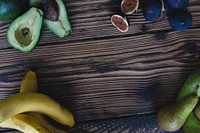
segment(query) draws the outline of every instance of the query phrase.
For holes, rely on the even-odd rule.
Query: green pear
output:
[[[195,107],[194,112],[197,118],[200,120],[200,103]]]
[[[167,131],[175,131],[181,128],[185,122],[190,113],[191,113],[197,104],[199,98],[196,93],[193,93],[181,100],[171,105],[166,106],[160,109],[160,110],[157,117],[158,123],[161,128]]]
[[[195,92],[196,91],[197,91],[197,95],[199,96],[200,92],[199,93],[200,89],[196,90],[196,87],[197,89],[199,85],[200,87],[200,71],[194,71],[194,72],[190,74],[183,86],[179,92],[177,96],[177,101],[179,101],[191,94]],[[200,122],[193,112],[192,111],[186,120],[184,124],[182,129],[183,131],[183,133],[199,133],[200,131]]]
[[[177,96],[177,99],[176,100],[178,101],[197,91],[198,86],[200,86],[200,71],[195,71],[191,73],[187,79],[179,92]],[[200,88],[197,93],[198,96],[200,96]]]
[[[182,130],[183,128],[183,133],[200,133],[200,122],[193,112],[192,111],[186,120],[186,122],[184,124]]]

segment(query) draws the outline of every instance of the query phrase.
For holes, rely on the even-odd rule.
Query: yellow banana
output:
[[[26,74],[21,83],[20,90],[20,92],[37,92],[38,90],[38,86],[37,82],[36,73],[30,70],[26,73]]]
[[[20,92],[36,92],[38,91],[36,73],[32,71],[29,70],[26,74],[24,78],[21,83]],[[27,112],[29,113],[25,113],[27,114],[31,116],[32,116],[38,120],[40,124],[41,124],[45,127],[50,131],[53,133],[67,133],[67,132],[60,129],[54,126],[46,120],[44,116],[42,114],[34,112]]]
[[[0,123],[9,118],[20,113],[29,112],[38,112],[46,115],[50,117],[60,123],[64,125],[67,125],[71,127],[75,124],[74,118],[70,111],[60,105],[55,101],[48,96],[47,95],[31,92],[26,92],[22,93],[19,93],[11,95],[4,99],[0,102]]]
[[[6,128],[10,128],[18,130],[22,132],[29,133],[50,133],[50,130],[46,129],[45,127],[40,124],[38,120],[31,116],[26,114],[18,114],[16,115],[11,117],[0,123],[0,127]],[[35,91],[37,90],[37,86],[36,75],[34,72],[30,71],[28,71],[22,82],[20,91],[24,92],[23,91],[24,89],[28,87],[30,91],[35,90]],[[31,85],[30,86],[30,87],[27,86]]]
[[[67,133],[67,132],[58,128],[54,126],[46,120],[46,118],[41,114],[33,112],[28,112],[27,114],[31,115],[32,116],[39,121],[39,123],[45,127],[50,131],[52,132],[50,133]]]
[[[10,118],[9,118],[1,123],[0,122],[0,127],[6,128],[10,128],[18,130],[25,133],[50,133],[49,130],[48,130],[40,124],[39,123],[35,118],[29,115],[23,114],[19,114],[14,116]]]

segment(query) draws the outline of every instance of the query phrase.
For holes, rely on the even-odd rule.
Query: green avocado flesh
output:
[[[31,40],[32,36],[31,25],[27,25],[21,24],[17,29],[15,32],[15,36],[16,40],[20,43],[22,47],[26,47],[31,43],[32,39]]]
[[[20,15],[28,10],[29,4],[29,0],[0,0],[0,21],[9,21],[13,20]]]
[[[32,50],[35,46],[37,43],[39,39],[42,25],[43,19],[43,12],[39,9],[32,7],[34,8],[29,9],[27,12],[20,16],[12,22],[7,31],[7,38],[10,45],[16,49],[20,50],[22,52],[28,52]]]
[[[52,9],[51,6],[55,6],[55,4],[53,5],[49,4],[48,6],[48,3],[54,3],[50,1],[52,1],[56,2],[58,7],[58,14],[57,12],[58,17],[56,21],[49,20],[45,17],[44,21],[44,25],[55,34],[60,37],[64,37],[69,35],[72,31],[70,23],[68,17],[66,8],[64,2],[61,0],[30,0],[30,4],[32,7],[36,7],[42,9],[45,5],[45,9],[48,8],[48,9]],[[50,10],[45,11],[43,10],[44,14],[52,14],[48,12],[53,12]],[[46,1],[46,5],[45,3]]]

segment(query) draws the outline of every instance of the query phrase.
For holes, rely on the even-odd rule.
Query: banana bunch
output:
[[[45,116],[43,115],[46,115],[63,125],[65,125],[71,127],[75,124],[74,118],[71,112],[67,109],[63,107],[58,103],[48,96],[43,94],[37,93],[38,89],[37,81],[36,77],[36,73],[32,71],[28,71],[22,81],[20,88],[20,93],[14,94],[4,99],[0,102],[0,127],[5,128],[10,128],[18,130],[25,133],[66,133],[66,131],[60,129],[54,126],[46,120]]]

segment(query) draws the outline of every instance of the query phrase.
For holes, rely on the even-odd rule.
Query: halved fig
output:
[[[111,21],[114,26],[120,31],[123,32],[127,32],[129,28],[129,25],[125,17],[124,19],[122,16],[118,15],[114,15],[111,17]]]
[[[136,10],[137,12],[137,10],[139,6],[139,0],[122,0],[121,4],[121,8],[122,12],[128,15],[134,13]]]

